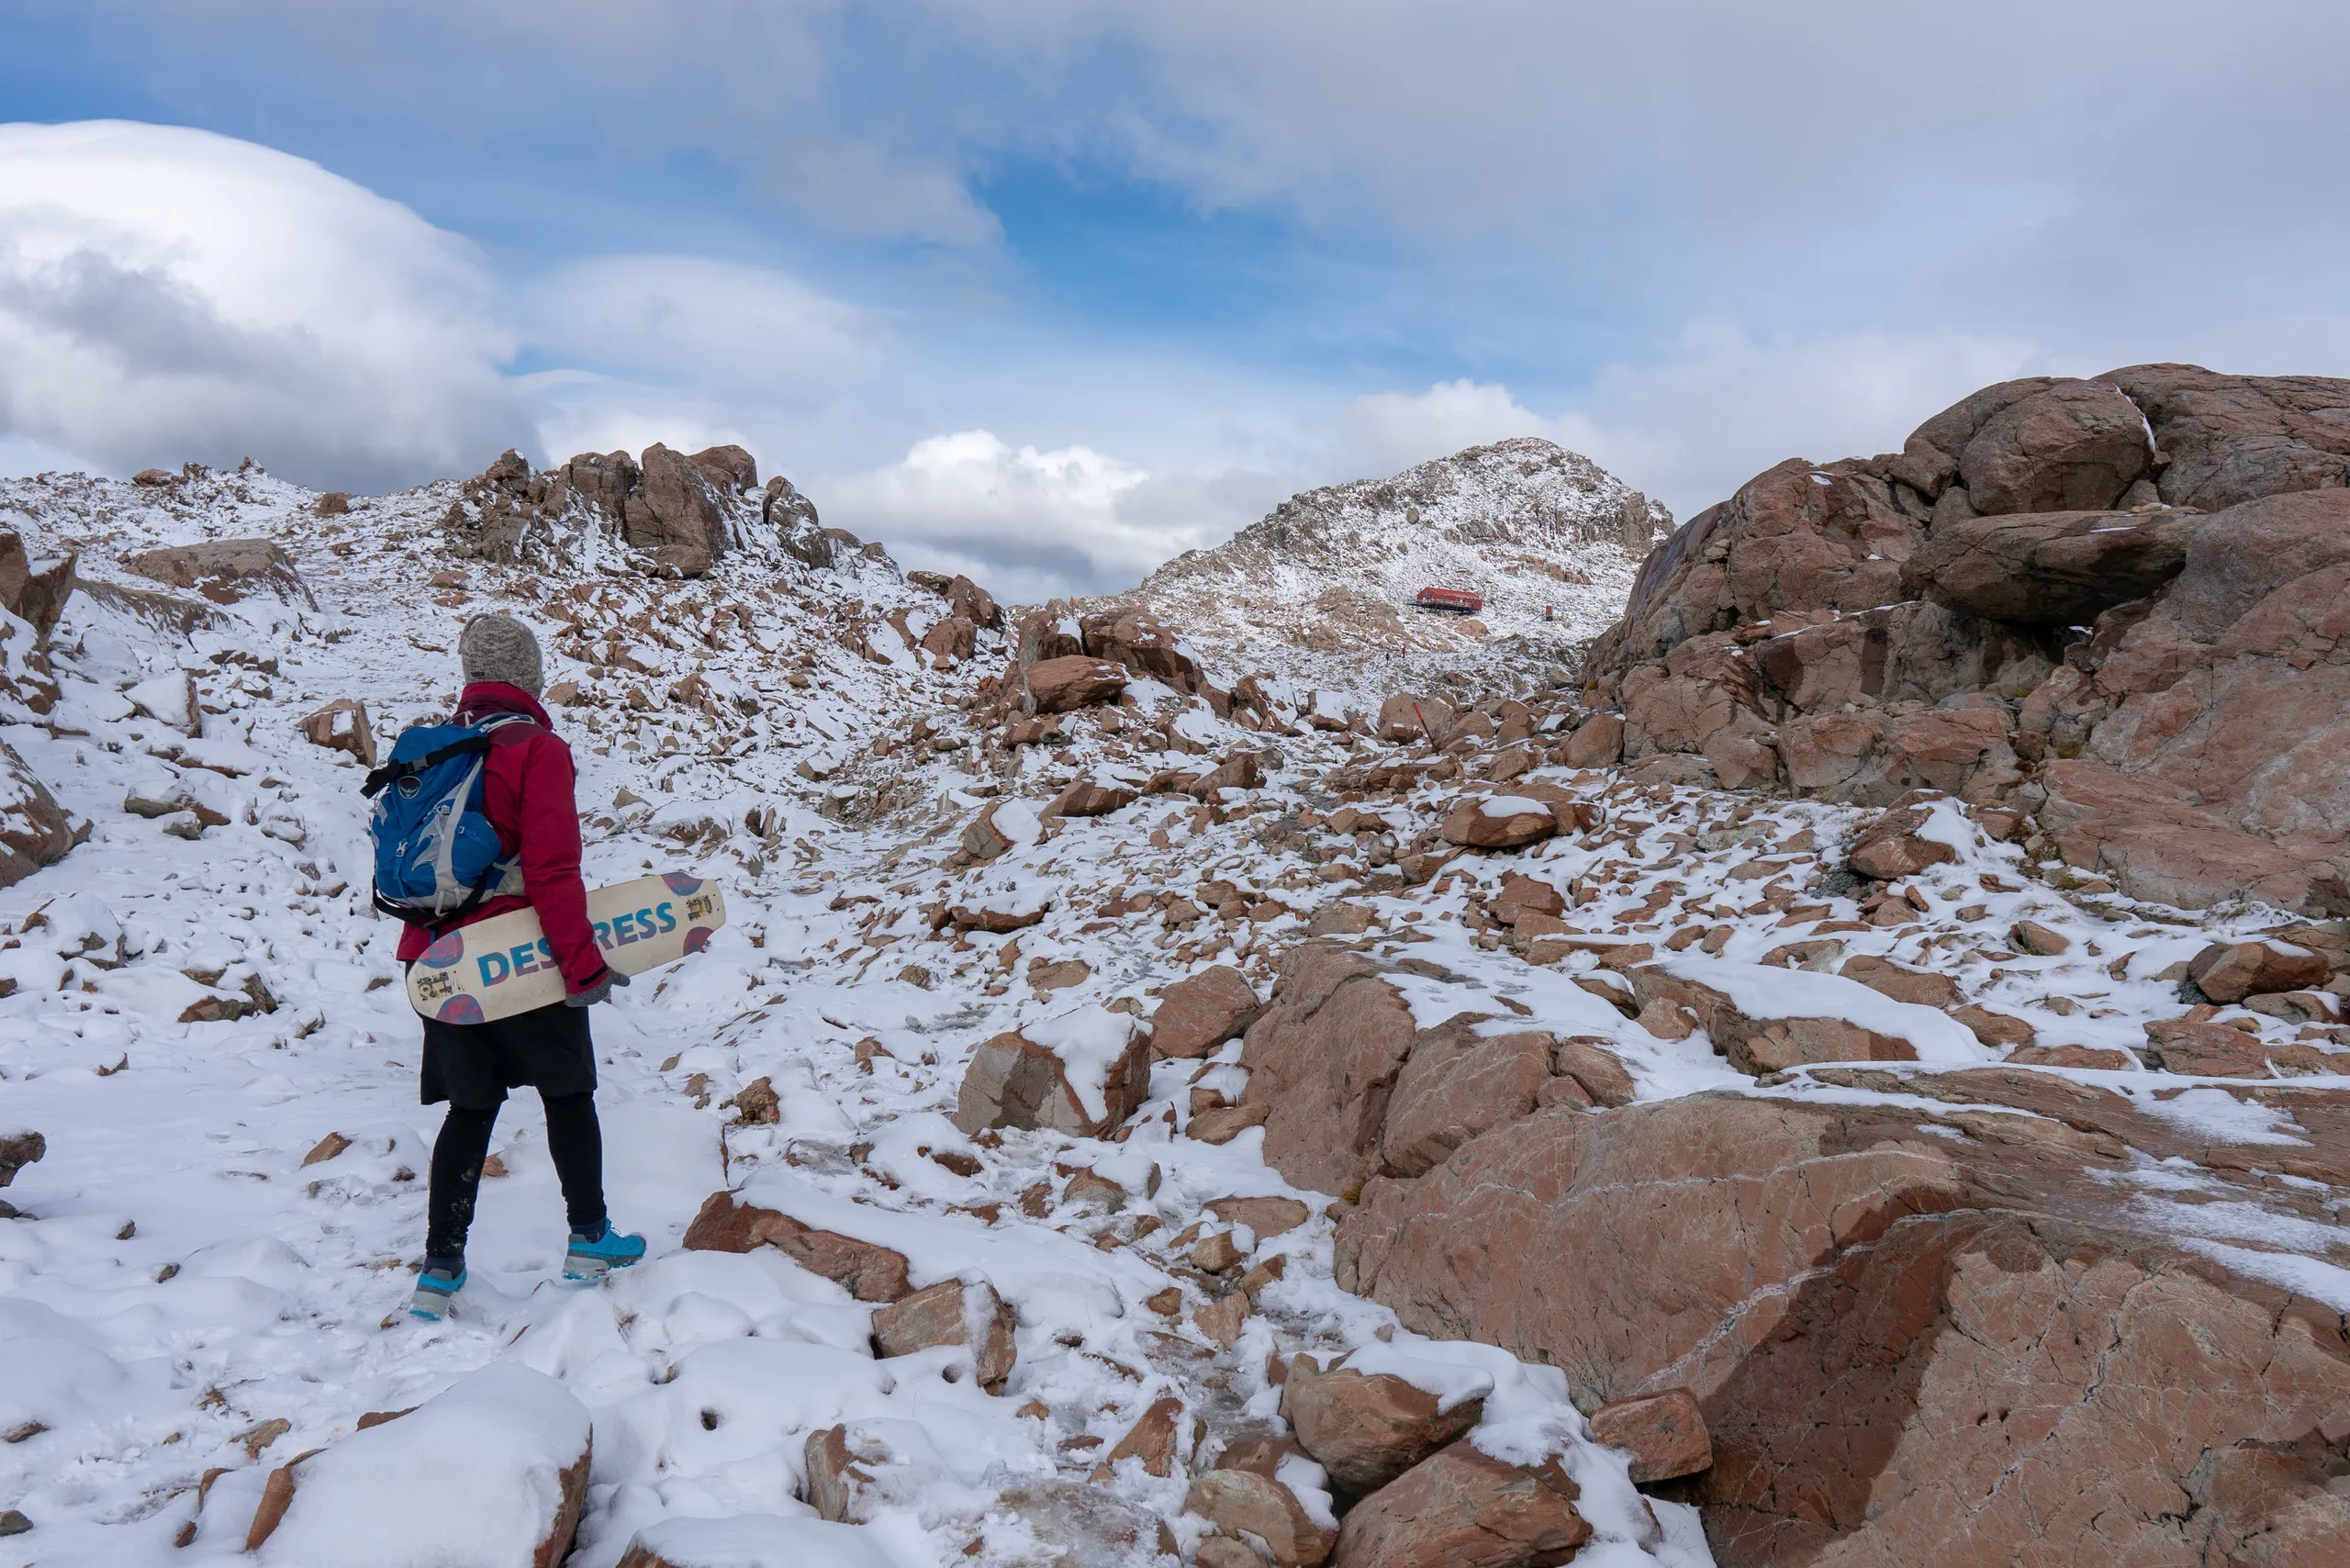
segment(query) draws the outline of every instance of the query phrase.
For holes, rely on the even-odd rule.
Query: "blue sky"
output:
[[[420,1],[395,9],[313,0],[0,0],[0,466],[130,467],[247,454],[308,484],[368,489],[474,470],[509,443],[545,462],[582,447],[736,440],[810,489],[830,520],[886,539],[905,559],[982,569],[1016,595],[1124,586],[1158,559],[1240,527],[1294,487],[1393,469],[1483,439],[1540,433],[1583,449],[1686,515],[1780,457],[1885,450],[1937,408],[1989,379],[2168,358],[2257,372],[2350,373],[2339,175],[2350,8],[2296,0],[1931,4],[1373,0],[1200,0],[1183,8],[1113,0]]]

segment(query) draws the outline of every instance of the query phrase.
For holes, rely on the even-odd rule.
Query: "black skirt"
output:
[[[511,1087],[532,1086],[544,1097],[590,1092],[598,1086],[588,1009],[557,1002],[504,1019],[466,1025],[423,1019],[424,1044],[421,1070],[421,1101],[428,1105],[446,1100],[462,1109],[480,1110],[501,1104]]]

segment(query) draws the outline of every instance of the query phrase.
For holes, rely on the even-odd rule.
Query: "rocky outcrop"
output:
[[[1186,695],[1201,692],[1208,682],[1198,662],[1175,631],[1132,610],[1082,616],[1079,622],[1082,650],[1088,656],[1119,665],[1136,675],[1158,681]]]
[[[2350,749],[2350,382],[2218,375],[2195,367],[2153,364],[2082,381],[2036,377],[1985,389],[1923,424],[1898,454],[1772,468],[1651,553],[1620,622],[1594,645],[1590,671],[1621,720],[1623,758],[1705,774],[1721,784],[1882,806],[1918,788],[2031,811],[2066,861],[2109,874],[2129,893],[2199,907],[2245,892],[2314,912],[2350,910],[2350,782],[2320,760]]]
[[[1481,1340],[1563,1369],[1587,1408],[1685,1389],[1710,1436],[1712,1464],[1667,1488],[1703,1507],[1718,1562],[1742,1564],[2016,1560],[2038,1550],[2056,1560],[2201,1562],[2228,1541],[2315,1540],[2350,1521],[2350,1506],[2323,1488],[2350,1429],[2350,1350],[2338,1312],[2177,1241],[2154,1211],[2115,1205],[2111,1182],[2137,1158],[2189,1158],[2231,1196],[2278,1217],[2322,1212],[2324,1187],[2350,1182],[2350,1099],[2336,1091],[2247,1084],[2241,1092],[2293,1121],[2297,1148],[2225,1148],[2209,1129],[2154,1117],[2126,1096],[2011,1067],[1898,1078],[1867,1068],[1813,1068],[1819,1080],[1920,1097],[1931,1110],[1706,1095],[1599,1112],[1551,1106],[1472,1138],[1422,1176],[1373,1176],[1337,1229],[1338,1282],[1390,1305],[1417,1332]],[[1268,1139],[1267,1155],[1298,1181],[1320,1163]],[[2284,1475],[2276,1491],[2215,1480],[2220,1472]],[[2311,1185],[2290,1193],[2256,1173],[2275,1160]]]
[[[699,577],[731,549],[767,543],[814,567],[838,567],[849,559],[875,554],[850,535],[820,527],[813,505],[779,475],[760,488],[755,459],[740,446],[716,446],[688,455],[655,442],[636,458],[624,452],[578,454],[555,469],[534,472],[519,452],[509,450],[464,487],[442,521],[442,535],[453,554],[502,562],[555,566],[586,565],[598,548],[610,544],[629,553],[640,568],[658,576]]]

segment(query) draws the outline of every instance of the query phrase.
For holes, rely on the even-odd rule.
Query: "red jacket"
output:
[[[603,978],[606,968],[587,915],[581,867],[582,848],[575,791],[576,771],[567,745],[554,732],[544,708],[516,686],[480,681],[463,688],[455,722],[470,723],[493,713],[525,714],[533,723],[501,725],[491,732],[494,743],[485,763],[484,813],[498,834],[506,854],[518,856],[525,890],[523,895],[491,898],[461,918],[435,925],[408,924],[396,954],[402,962],[419,958],[439,933],[524,907],[535,908],[570,994],[589,990]]]

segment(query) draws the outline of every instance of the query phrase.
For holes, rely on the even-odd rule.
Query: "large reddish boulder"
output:
[[[2239,1490],[2221,1518],[2173,1501],[2212,1495],[2211,1456],[2337,1431],[2350,1405],[2350,1348],[2338,1312],[2180,1244],[2161,1215],[2113,1202],[2113,1180],[2141,1156],[2191,1160],[2232,1198],[2284,1217],[2311,1201],[2255,1173],[2264,1161],[2285,1159],[2312,1182],[2350,1181],[2350,1103],[2340,1095],[2251,1083],[2239,1091],[2297,1120],[2298,1147],[2215,1148],[2210,1126],[2163,1120],[2127,1097],[2028,1070],[1996,1068],[1897,1078],[1879,1070],[1814,1068],[1821,1081],[1918,1099],[1846,1106],[1706,1095],[1600,1113],[1552,1108],[1478,1137],[1419,1179],[1373,1178],[1338,1226],[1338,1282],[1388,1305],[1416,1332],[1484,1341],[1565,1370],[1579,1396],[1606,1403],[1688,1389],[1710,1433],[1713,1464],[1670,1493],[1700,1505],[1723,1568],[1819,1560],[1890,1562],[2031,1560],[2200,1562],[2210,1542],[2307,1530],[2306,1510],[2342,1506],[2294,1472],[2276,1494]]]
[[[2062,381],[2011,402],[1986,420],[1959,455],[1958,475],[1974,510],[1987,515],[2110,508],[2153,463],[2153,435],[2144,417],[2129,398],[2111,386],[2087,381]]]
[[[2343,409],[2350,405],[2350,386],[2339,379],[2311,376],[2247,376],[2219,374],[2188,364],[2163,364],[2131,367],[2098,377],[2128,395],[2154,428],[2156,446],[2167,461],[2156,481],[2163,502],[2214,513],[2247,500],[2291,492],[2350,487],[2350,439],[2344,436]]]
[[[1261,1114],[1267,1158],[1300,1186],[1344,1194],[1370,1171],[1387,1095],[1416,1034],[1412,1009],[1377,962],[1323,942],[1306,942],[1286,954],[1265,1011],[1247,1032],[1242,1060],[1251,1072],[1239,1109]]]
[[[1879,806],[1917,787],[2027,812],[2037,808],[2067,861],[2106,872],[2135,896],[2196,907],[2245,895],[2317,913],[2350,912],[2349,774],[2330,764],[2350,743],[2350,439],[2342,435],[2350,382],[2220,375],[2190,365],[2144,365],[2083,381],[2032,377],[1984,389],[1921,425],[1898,455],[1774,467],[1657,546],[1641,568],[1622,621],[1595,643],[1588,663],[1596,692],[1622,704],[1624,757],[1666,776]]]
[[[1463,1440],[1445,1449],[1358,1504],[1347,1515],[1332,1561],[1336,1568],[1554,1568],[1572,1560],[1593,1531],[1574,1508],[1579,1489],[1555,1466],[1535,1472],[1492,1458]]]
[[[2086,745],[2043,769],[2049,801],[2042,814],[2068,862],[2106,870],[2132,894],[2197,907],[2242,892],[2321,912],[2350,913],[2350,773],[2339,762],[2350,750],[2350,490],[2328,489],[2255,499],[2207,520],[2192,537],[2185,567],[2143,615],[2095,639],[2096,670],[2077,690]]]

